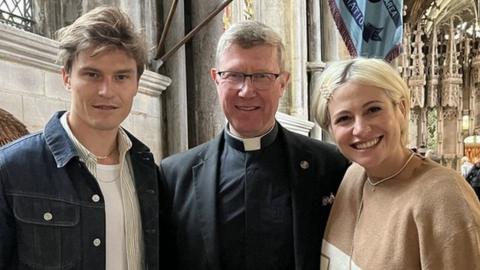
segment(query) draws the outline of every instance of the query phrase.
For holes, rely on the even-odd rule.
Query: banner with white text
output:
[[[402,52],[403,20],[403,0],[329,0],[329,6],[335,22],[340,33],[352,57],[382,58],[390,62]]]

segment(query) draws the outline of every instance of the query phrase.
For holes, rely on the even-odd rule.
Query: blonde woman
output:
[[[321,269],[328,269],[480,269],[480,204],[472,189],[459,173],[441,166],[429,159],[412,152],[406,147],[408,131],[408,116],[410,105],[409,89],[395,70],[382,60],[368,59],[354,59],[334,63],[328,66],[321,76],[313,107],[317,122],[331,134],[343,154],[353,162],[344,177],[328,220],[322,248]]]

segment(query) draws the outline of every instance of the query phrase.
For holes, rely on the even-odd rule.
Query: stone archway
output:
[[[29,133],[25,125],[8,112],[0,108],[0,146],[7,144],[7,143],[23,136]]]

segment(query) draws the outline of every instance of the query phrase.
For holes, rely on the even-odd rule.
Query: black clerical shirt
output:
[[[218,193],[219,227],[221,264],[221,269],[228,270],[273,269],[277,270],[288,269],[294,269],[293,239],[292,212],[289,175],[285,148],[282,141],[278,136],[278,124],[270,132],[261,138],[260,149],[256,150],[246,151],[243,141],[225,132],[225,146],[221,155],[220,178]]]

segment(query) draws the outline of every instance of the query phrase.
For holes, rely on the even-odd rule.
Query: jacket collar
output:
[[[213,140],[208,145],[199,155],[202,160],[192,168],[192,172],[195,191],[195,198],[198,210],[197,213],[197,219],[201,228],[201,231],[204,242],[204,247],[209,265],[209,269],[216,270],[220,270],[220,262],[218,242],[217,215],[217,182],[218,170],[219,154],[225,142],[224,139],[224,131]]]
[[[44,129],[44,134],[46,142],[53,155],[56,162],[57,168],[64,167],[71,159],[75,157],[79,157],[73,142],[70,139],[67,133],[61,124],[60,117],[67,111],[59,111],[54,114],[47,123]],[[150,152],[149,148],[137,139],[131,134],[128,131],[124,130],[131,141],[132,142],[132,146],[131,150],[138,154]]]
[[[59,111],[54,114],[50,119],[46,125],[44,129],[44,135],[47,145],[51,151],[53,155],[56,162],[57,168],[63,167],[73,158],[78,156],[78,154],[73,143],[69,138],[65,130],[62,126],[60,122],[60,118],[66,111]]]

